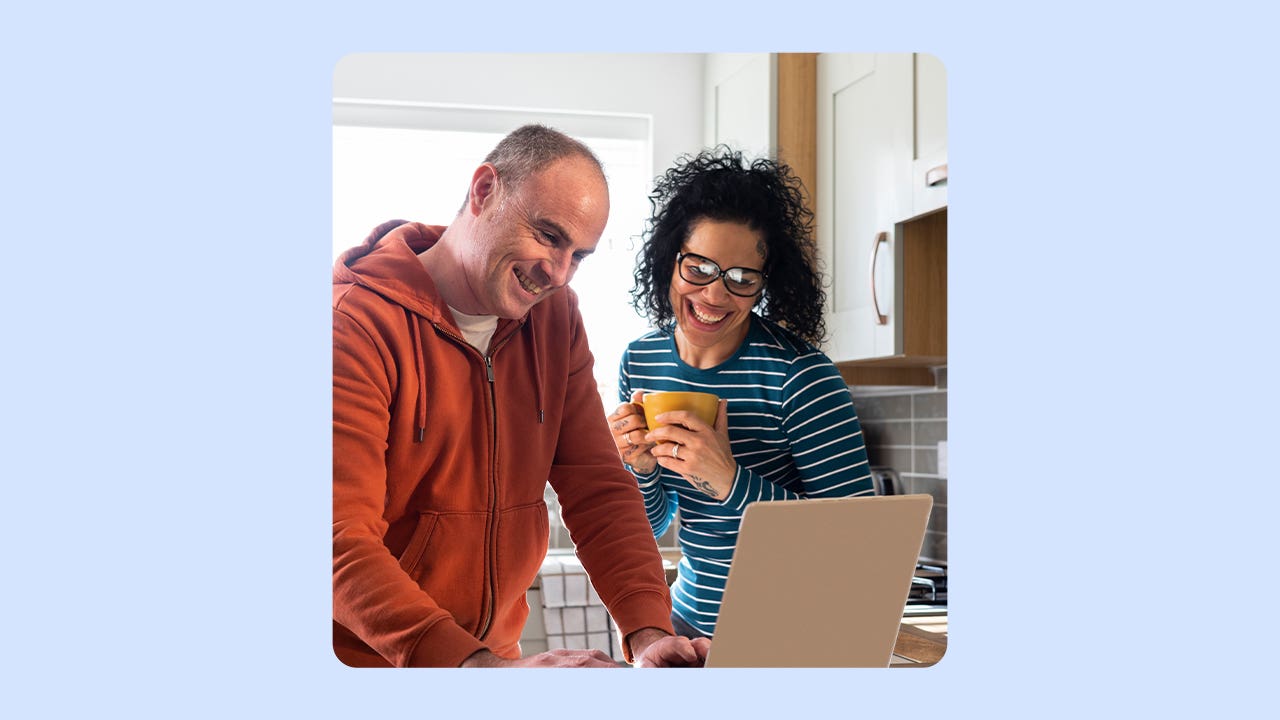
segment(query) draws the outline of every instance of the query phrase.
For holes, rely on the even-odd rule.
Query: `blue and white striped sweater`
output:
[[[683,557],[672,593],[674,609],[687,623],[712,636],[742,516],[747,504],[757,501],[875,494],[861,429],[848,389],[836,368],[823,353],[754,314],[748,334],[735,356],[711,370],[691,367],[679,359],[672,334],[655,330],[630,344],[620,360],[619,398],[626,403],[635,389],[646,392],[684,390],[710,391],[728,400],[729,440],[739,466],[728,498],[721,503],[698,491],[676,473],[659,467],[650,475],[637,477],[655,537],[664,534],[680,508],[678,538]]]

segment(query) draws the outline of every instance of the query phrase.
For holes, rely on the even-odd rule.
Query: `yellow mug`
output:
[[[684,410],[692,412],[710,426],[714,426],[719,407],[719,398],[716,394],[701,392],[671,391],[667,392],[646,393],[642,396],[642,404],[648,429],[653,430],[663,425],[655,420],[656,416],[669,411]]]

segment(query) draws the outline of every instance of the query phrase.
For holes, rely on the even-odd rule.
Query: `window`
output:
[[[377,224],[396,217],[447,226],[463,204],[472,172],[505,133],[526,122],[541,122],[561,130],[586,143],[601,160],[610,183],[610,219],[595,253],[582,264],[571,284],[581,299],[581,310],[595,361],[595,375],[606,413],[617,405],[617,367],[625,345],[648,330],[648,325],[629,305],[635,255],[649,207],[647,198],[651,189],[652,147],[649,117],[642,116],[365,102],[337,100],[334,105],[333,173],[333,258],[362,241]]]

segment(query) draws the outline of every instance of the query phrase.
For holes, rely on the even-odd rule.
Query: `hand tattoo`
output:
[[[706,494],[714,498],[718,498],[719,496],[710,483],[697,476],[689,476],[689,481],[697,488]]]

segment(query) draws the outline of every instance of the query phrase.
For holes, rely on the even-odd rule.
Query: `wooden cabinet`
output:
[[[854,384],[933,384],[930,367],[946,363],[946,182],[928,171],[946,163],[945,93],[941,65],[931,57],[919,64],[913,54],[824,54],[817,57],[817,144],[816,215],[818,248],[828,276],[828,352]]]
[[[810,200],[816,184],[816,134],[815,105],[817,55],[812,53],[777,53],[773,54],[707,54],[704,74],[704,142],[709,147],[723,143],[742,151],[749,157],[771,157],[787,163],[803,184]]]

